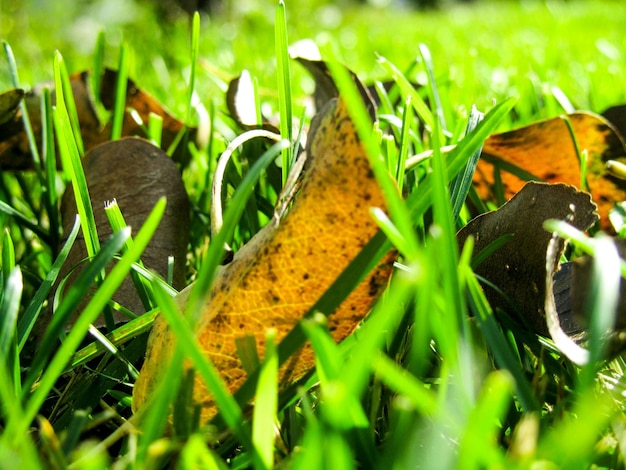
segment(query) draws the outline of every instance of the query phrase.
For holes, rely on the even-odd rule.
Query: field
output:
[[[475,160],[490,135],[562,116],[581,146],[592,139],[576,132],[574,110],[598,113],[626,102],[625,3],[614,1],[504,1],[448,2],[439,10],[417,11],[395,3],[228,1],[216,15],[169,15],[142,1],[45,2],[0,0],[0,35],[5,42],[0,65],[0,92],[48,81],[58,90],[41,92],[28,113],[44,117],[24,143],[39,141],[20,164],[4,143],[13,137],[5,102],[0,100],[0,212],[1,234],[0,354],[0,468],[95,468],[624,468],[626,459],[626,430],[622,303],[618,283],[623,262],[600,231],[623,235],[625,230],[604,221],[591,230],[595,238],[552,224],[572,245],[555,263],[590,255],[594,264],[579,305],[586,319],[585,357],[549,335],[544,316],[515,317],[529,305],[501,304],[480,287],[486,276],[479,266],[508,240],[505,235],[479,254],[471,250],[483,235],[467,226],[472,216],[502,204],[507,182],[492,181],[498,198],[483,198]],[[80,98],[68,92],[71,74],[108,67],[133,80],[137,91],[135,105],[162,104],[176,122],[127,111],[129,97],[114,78],[108,95],[95,96],[95,117],[110,127],[86,127]],[[164,166],[115,163],[93,175],[80,161],[91,143],[118,139],[133,128],[167,150]],[[544,307],[546,251],[541,223],[527,234],[542,250],[522,252],[523,264],[545,270],[537,277],[521,277],[517,289]],[[181,254],[159,271],[147,261],[149,239],[168,241],[156,228],[167,225]],[[311,39],[321,51],[325,82],[288,56],[287,46]],[[120,192],[121,215],[112,203],[97,230],[115,235],[97,238],[94,217],[104,201],[95,196],[97,181]],[[527,173],[543,171],[555,182],[566,172],[541,149],[558,138],[546,135]],[[378,107],[373,131],[367,106],[346,67],[366,85],[377,84]],[[207,292],[233,311],[228,322],[203,323]],[[320,90],[341,95],[340,103],[324,109],[315,131],[309,127],[317,110],[313,98]],[[308,139],[311,155],[294,193],[289,192],[301,140]],[[167,201],[140,190],[143,175],[164,174],[169,164],[174,171],[156,182],[157,192],[168,191]],[[155,320],[163,336],[153,346],[140,383],[136,379],[143,363],[148,331]],[[63,190],[72,187],[81,221],[75,224],[61,204]],[[195,381],[206,383],[219,414],[199,406]],[[293,384],[282,365],[289,361],[315,370]],[[332,315],[346,298],[348,330],[360,327],[339,344],[344,326]],[[589,182],[595,178],[597,154],[576,146],[575,158],[590,159]],[[112,296],[127,275],[134,307]],[[226,344],[236,323],[247,332],[229,354]],[[566,198],[549,194],[540,209],[550,213]],[[531,226],[530,202],[511,218]],[[85,247],[82,255],[67,254],[74,239]],[[335,153],[353,159],[348,169],[332,159]],[[239,281],[234,278],[243,257],[251,256]],[[176,292],[189,284],[197,287],[183,300]],[[315,356],[296,355],[307,340]],[[245,69],[234,97],[226,91]],[[92,73],[85,84],[109,83]],[[124,219],[143,222],[129,233]],[[185,203],[174,205],[178,193],[185,193]],[[301,300],[281,302],[295,291]],[[235,353],[236,363],[220,360]],[[623,222],[623,210],[610,220]]]

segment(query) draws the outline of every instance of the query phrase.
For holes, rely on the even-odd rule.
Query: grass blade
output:
[[[3,423],[4,427],[3,432],[0,436],[0,451],[5,458],[12,458],[12,464],[16,464],[24,468],[43,468],[43,464],[40,460],[39,453],[29,433],[17,437],[6,432],[6,430],[15,428],[15,424],[21,422],[23,415],[22,403],[14,387],[6,386],[0,388],[0,412],[3,419]],[[5,361],[0,360],[0,382],[3,384],[10,384],[13,380],[12,372],[8,370]]]
[[[401,130],[401,136],[399,146],[399,158],[396,173],[396,179],[398,186],[399,192],[402,193],[404,180],[404,174],[406,167],[406,162],[408,158],[410,143],[411,122],[413,117],[410,95],[406,100],[403,112]]]
[[[291,84],[288,47],[286,13],[286,8],[283,0],[280,0],[276,9],[275,30],[276,57],[280,120],[280,135],[291,143],[293,141],[292,134],[292,107]],[[282,150],[282,180],[284,185],[287,180],[293,157],[291,147],[287,147]]]
[[[175,346],[170,364],[165,365],[171,373],[166,374],[168,379],[159,383],[151,397],[150,406],[143,407],[138,416],[143,432],[139,446],[137,461],[141,466],[149,466],[147,463],[149,448],[152,443],[162,436],[170,414],[170,406],[174,401],[180,388],[182,376],[181,371],[183,363],[182,348]],[[158,286],[155,290],[155,296],[162,315],[167,318],[172,317],[182,322],[182,316],[171,297]]]
[[[411,98],[411,104],[420,118],[428,128],[433,129],[434,125],[434,117],[428,106],[411,83],[399,69],[384,57],[378,56],[378,62],[387,72],[398,85],[405,100],[409,95]]]
[[[8,228],[6,228],[2,231],[1,238],[2,245],[1,258],[2,264],[0,267],[1,281],[4,282],[8,279],[16,265],[15,252],[15,248]],[[0,301],[5,293],[0,292]]]
[[[318,314],[302,320],[301,326],[315,352],[316,362],[316,372],[320,379],[322,386],[327,385],[329,381],[334,381],[340,378],[342,367],[341,354],[337,345],[324,327],[326,323],[326,318],[323,314]]]
[[[482,150],[482,145],[478,149],[473,152],[462,172],[456,175],[451,184],[450,194],[452,206],[452,216],[457,221],[460,214],[471,187],[473,178]],[[473,131],[484,115],[477,111],[475,107],[472,107],[469,118],[466,131],[466,135]]]
[[[44,194],[46,209],[50,223],[50,245],[55,247],[59,245],[58,237],[60,224],[60,217],[57,209],[58,199],[58,192],[56,187],[57,175],[57,167],[56,152],[54,142],[54,127],[52,101],[50,89],[45,87],[42,93],[41,113],[42,119],[42,138],[43,160],[45,175],[44,181],[42,185],[45,189]]]
[[[101,105],[100,98],[100,89],[101,81],[104,71],[104,57],[106,41],[106,36],[104,31],[100,31],[96,40],[93,67],[93,72],[91,75],[91,85],[94,97],[97,103]]]
[[[158,314],[158,311],[152,311],[126,323],[109,333],[105,336],[108,341],[115,346],[121,345],[149,330],[154,320]],[[107,350],[103,344],[99,342],[94,342],[75,353],[65,371],[69,371],[79,366],[96,358]],[[164,283],[159,285],[164,289],[167,287]],[[168,295],[174,295],[174,292],[168,292]]]
[[[191,53],[189,85],[187,97],[187,110],[185,123],[189,125],[193,108],[193,99],[195,91],[195,85],[197,64],[199,53],[200,27],[200,14],[196,11],[193,16],[192,23],[191,46]]]
[[[478,401],[470,414],[460,446],[458,468],[506,468],[504,460],[504,453],[498,442],[500,430],[500,423],[506,418],[506,414],[513,398],[512,392],[514,382],[509,374],[504,371],[493,371],[484,381]]]
[[[377,378],[378,378],[395,392],[407,398],[412,404],[415,409],[425,416],[434,416],[438,408],[438,404],[435,396],[433,392],[429,390],[425,384],[420,382],[415,376],[409,374],[397,364],[383,354],[377,356],[372,366]]]
[[[510,348],[493,315],[493,311],[489,305],[475,275],[472,270],[466,266],[464,276],[468,291],[469,306],[478,323],[499,367],[505,368],[515,380],[516,390],[523,408],[527,411],[538,411],[540,407],[533,393],[531,386],[522,371],[521,366],[515,354]]]
[[[448,183],[454,175],[450,175],[441,148],[444,143],[443,138],[442,120],[443,112],[439,107],[438,93],[428,49],[422,44],[420,50],[427,68],[429,79],[427,87],[431,105],[435,106],[434,114],[438,117],[434,121],[431,136],[433,148],[433,156],[431,160],[432,170],[432,198],[433,220],[436,230],[432,231],[432,238],[439,256],[438,260],[445,297],[447,301],[447,308],[442,310],[442,314],[448,318],[443,319],[448,329],[449,340],[442,344],[442,354],[449,362],[454,370],[459,360],[459,373],[463,376],[467,372],[463,382],[468,385],[468,394],[473,389],[471,382],[472,374],[463,367],[463,360],[458,349],[461,342],[456,339],[460,333],[460,338],[466,339],[467,335],[465,318],[466,306],[462,294],[458,274],[458,246],[455,236],[455,218],[453,218]],[[459,155],[464,161],[464,167],[472,154],[463,153]],[[450,349],[443,351],[443,345],[451,345]]]
[[[80,227],[80,222],[77,216],[73,227],[67,237],[67,239],[46,277],[35,294],[19,321],[17,329],[18,344],[18,348],[21,352],[34,326],[52,287],[55,283],[62,266],[63,266],[78,234]]]
[[[615,327],[620,297],[620,284],[622,277],[620,272],[622,260],[613,240],[601,233],[594,241],[593,267],[587,288],[588,296],[585,308],[589,316],[589,332],[588,343],[589,359],[583,368],[578,386],[583,392],[586,388],[593,389],[596,381],[596,376],[599,365],[605,357],[608,345],[608,335]]]
[[[73,134],[72,127],[65,104],[65,96],[64,85],[65,81],[62,77],[63,67],[63,58],[58,51],[55,55],[54,67],[56,95],[56,107],[54,111],[54,120],[58,143],[64,170],[71,181],[79,214],[87,252],[90,257],[94,257],[100,246],[92,207],[87,186],[85,175],[83,170],[78,147]]]
[[[114,236],[104,245],[99,253],[83,271],[68,291],[65,297],[56,310],[33,359],[25,381],[28,389],[33,385],[42,372],[57,346],[58,339],[64,330],[66,324],[78,305],[83,299],[85,294],[105,267],[120,249],[128,235],[127,230]]]
[[[12,373],[12,379],[7,385],[14,387],[15,393],[19,395],[21,391],[20,364],[16,332],[18,315],[23,289],[22,273],[18,265],[11,270],[10,274],[4,281],[2,301],[0,305],[0,359],[6,361],[6,369]]]
[[[273,468],[274,464],[274,445],[275,435],[273,431],[276,420],[278,388],[278,358],[275,340],[276,330],[269,330],[266,335],[266,344],[265,357],[261,365],[257,387],[256,402],[253,413],[252,441],[262,463],[262,467],[257,467],[259,470]]]
[[[38,147],[36,143],[36,139],[30,121],[28,109],[24,100],[22,100],[20,104],[20,110],[22,114],[24,127],[33,161],[37,174],[41,176],[41,160]],[[13,84],[15,88],[20,88],[17,66],[13,52],[10,46],[6,41],[2,41],[9,67]]]
[[[434,107],[435,112],[434,114],[437,118],[438,124],[444,134],[448,133],[441,98],[436,84],[433,61],[429,49],[425,44],[421,43],[419,47],[420,54],[424,62],[426,71],[428,76],[428,82],[429,96],[431,100],[431,106]]]
[[[117,78],[115,90],[115,94],[114,107],[112,117],[111,140],[117,140],[121,138],[125,113],[128,73],[128,47],[124,42],[120,49]]]
[[[499,123],[509,112],[513,107],[515,103],[515,99],[510,99],[498,104],[486,114],[485,118],[479,123],[474,132],[470,133],[463,139],[457,145],[447,156],[447,177],[452,178],[462,170],[467,164],[468,155],[474,153],[483,145],[484,141],[495,129]],[[412,218],[417,221],[425,212],[429,206],[431,201],[430,196],[432,189],[432,180],[427,177],[421,185],[407,197],[407,204],[411,211]]]
[[[133,284],[146,311],[153,309],[156,305],[154,301],[154,295],[149,280],[142,276],[133,268],[130,273]],[[116,201],[114,200],[109,202],[105,206],[105,213],[112,229],[113,233],[119,231],[128,226]],[[132,237],[128,237],[122,249],[123,253],[131,249],[133,244]],[[137,263],[140,267],[144,267],[140,259]]]
[[[72,131],[73,139],[80,155],[84,155],[84,148],[77,109],[75,102],[70,78],[64,61],[58,53],[58,60],[56,61],[59,72],[57,78],[57,74],[55,71],[55,86],[59,86],[58,76],[62,83],[62,87],[57,89],[62,91],[63,97],[63,102],[69,118],[70,127]],[[59,94],[57,91],[57,101]]]
[[[23,226],[39,236],[43,239],[47,239],[47,232],[39,226],[39,223],[35,220],[30,218],[11,206],[5,202],[0,200],[0,211],[8,215],[13,217]]]

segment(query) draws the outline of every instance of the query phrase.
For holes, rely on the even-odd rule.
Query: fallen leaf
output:
[[[613,106],[607,109],[601,113],[604,118],[609,121],[622,137],[622,138],[626,137],[626,105],[616,105],[618,106]]]
[[[190,139],[195,140],[198,132],[195,128],[186,126],[174,117],[150,95],[138,88],[132,80],[128,80],[122,132],[122,137],[129,136],[148,137],[140,124],[136,122],[129,110],[133,109],[147,127],[151,113],[163,117],[163,124],[161,144],[162,149],[167,150],[175,141],[180,133],[187,130]],[[110,140],[111,132],[111,121],[103,127],[96,111],[93,95],[89,84],[90,76],[89,71],[71,75],[70,80],[84,146],[86,152],[98,145]],[[21,112],[17,112],[14,118],[16,124],[0,134],[0,164],[4,169],[25,170],[33,168],[32,158],[28,141],[21,119]],[[41,95],[44,87],[50,88],[53,106],[56,101],[53,82],[37,84],[24,98],[37,144],[41,150]],[[112,110],[114,101],[117,72],[106,68],[101,81],[100,98],[106,109]],[[188,151],[183,145],[178,145],[172,157],[175,161],[184,163]]]
[[[313,77],[315,81],[315,85],[314,98],[315,106],[318,111],[322,109],[328,101],[339,96],[339,91],[335,82],[325,61],[319,60],[312,60],[296,55],[295,59],[306,68]],[[347,69],[352,80],[356,86],[366,107],[370,113],[370,117],[374,120],[377,104],[370,91],[360,80],[356,74],[349,69]]]
[[[588,255],[584,255],[569,262],[561,264],[553,275],[552,291],[547,283],[546,306],[546,311],[549,316],[553,311],[556,315],[553,328],[550,332],[556,346],[576,363],[582,365],[587,362],[588,356],[578,344],[585,342],[590,325],[589,308],[592,292],[590,287],[593,268],[593,258]],[[608,357],[614,357],[626,349],[626,283],[621,278],[615,323],[610,332],[607,332],[608,346]],[[622,259],[626,258],[626,239],[615,238],[610,241],[615,244],[617,252]],[[553,266],[558,264],[558,259],[549,259],[548,264]]]
[[[108,139],[101,136],[101,124],[96,111],[89,85],[89,76],[88,72],[71,75],[70,81],[77,111],[82,138],[86,150]],[[19,121],[0,141],[0,164],[4,169],[19,170],[33,169],[33,161],[27,136],[22,121],[21,111],[15,114]],[[53,82],[45,82],[37,85],[29,92],[24,97],[34,136],[41,152],[42,125],[41,118],[41,100],[44,87],[51,89],[52,104],[56,104],[56,95]]]
[[[189,238],[189,202],[179,171],[174,163],[161,149],[142,139],[134,138],[126,138],[105,143],[94,148],[84,156],[83,165],[94,213],[99,239],[106,240],[112,233],[104,208],[105,202],[116,200],[128,225],[136,232],[160,197],[166,196],[167,200],[166,212],[154,236],[142,256],[144,266],[155,271],[166,279],[168,271],[168,256],[174,256],[173,285],[179,289],[185,285],[186,257]],[[145,309],[130,278],[127,278],[112,298],[122,306],[138,314],[144,313]],[[77,211],[73,190],[70,185],[63,196],[61,209],[64,232],[68,233],[73,225]],[[61,274],[61,279],[88,256],[81,232],[70,252]],[[128,321],[127,317],[118,312],[114,312],[115,322]],[[70,282],[78,276],[80,270],[74,270],[70,276]],[[101,317],[95,326],[105,325]]]
[[[342,101],[332,100],[312,125],[314,132],[307,145],[308,156],[301,187],[287,215],[279,222],[270,223],[236,254],[232,262],[219,272],[206,302],[196,335],[205,353],[217,367],[231,392],[237,390],[248,376],[237,353],[236,340],[253,336],[259,351],[259,358],[263,358],[266,329],[273,328],[277,331],[276,341],[280,341],[328,288],[378,230],[369,212],[370,207],[384,207],[383,197],[371,171],[368,159]],[[386,283],[391,271],[393,256],[389,255],[350,295],[328,319],[329,329],[334,339],[338,342],[351,333],[368,311],[372,303]],[[157,317],[150,336],[145,363],[135,385],[133,395],[133,410],[141,408],[155,388],[172,353],[174,338],[165,320]],[[279,382],[283,388],[304,376],[314,365],[313,351],[307,344],[279,370]],[[194,402],[202,405],[201,420],[205,422],[215,415],[216,409],[208,390],[197,376],[194,389]],[[180,294],[179,303],[184,307],[189,287]]]
[[[543,223],[549,219],[564,220],[581,230],[586,230],[599,220],[595,206],[588,193],[583,192],[570,185],[529,182],[512,198],[497,210],[480,215],[468,223],[457,235],[458,243],[461,248],[470,235],[475,238],[474,256],[502,237],[512,237],[475,268],[475,272],[494,285],[499,291],[485,284],[484,290],[491,306],[517,315],[517,320],[536,333],[547,336],[548,332],[544,311],[546,264],[545,254],[552,235],[543,228]],[[555,253],[558,261],[565,243],[561,240]]]
[[[3,149],[12,146],[17,139],[14,137],[21,132],[23,128],[22,114],[20,110],[20,104],[24,96],[24,91],[19,89],[14,89],[1,94],[0,97],[0,156],[2,155]],[[0,164],[3,168],[11,168],[15,165],[19,166],[14,156],[13,158],[4,160],[0,159]]]
[[[126,101],[125,106],[126,110],[123,121],[122,136],[131,136],[148,137],[141,126],[132,116],[128,109],[135,110],[145,125],[149,122],[150,114],[154,114],[163,118],[163,124],[161,143],[161,148],[166,151],[175,141],[180,133],[185,131],[189,132],[189,139],[195,140],[197,133],[195,128],[187,126],[173,116],[152,96],[138,87],[134,81],[128,79],[126,90]],[[117,70],[105,69],[100,88],[100,99],[105,107],[110,110],[113,108],[117,78]],[[172,156],[175,161],[184,163],[188,157],[188,150],[179,144]],[[108,137],[111,131],[110,122],[102,133]]]
[[[496,196],[494,188],[494,173],[499,166],[503,186],[505,198],[509,198],[518,191],[529,178],[553,183],[560,182],[580,187],[581,177],[580,164],[571,135],[564,119],[560,117],[538,122],[523,128],[491,136],[486,140],[474,179],[476,189],[481,198],[494,200]],[[567,116],[573,128],[580,150],[588,151],[587,182],[594,201],[598,206],[602,227],[609,230],[608,213],[614,203],[626,200],[626,182],[614,177],[606,172],[606,161],[614,159],[620,160],[626,154],[623,142],[610,123],[600,116],[590,113],[579,112]],[[519,172],[524,178],[517,176],[510,171]]]
[[[21,89],[12,89],[14,90],[9,90],[0,94],[0,126],[3,125],[13,118],[17,113],[20,103],[24,95],[24,91]],[[1,126],[0,129],[0,141],[3,140],[4,132]]]
[[[321,60],[321,55],[318,47],[313,41],[306,39],[292,44],[289,48],[290,56],[304,66],[313,77],[315,82],[314,101],[316,109],[322,109],[325,103],[331,99],[339,96],[337,87],[325,61]],[[349,74],[356,86],[373,119],[377,108],[381,102],[381,98],[378,90],[376,84],[364,84],[353,71],[346,67]],[[385,93],[388,93],[396,84],[395,80],[389,80],[380,83]],[[392,104],[395,106],[399,104],[401,97],[400,93],[396,94]],[[420,86],[414,83],[412,84],[416,89]]]
[[[255,127],[260,124],[257,119],[257,106],[253,83],[249,72],[245,69],[239,76],[230,81],[226,95],[226,99],[227,107],[231,115],[240,126],[247,127]]]

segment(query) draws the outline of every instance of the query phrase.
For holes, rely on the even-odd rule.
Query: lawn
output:
[[[583,287],[587,361],[582,361],[548,333],[544,317],[528,317],[544,326],[538,333],[514,320],[518,306],[497,303],[480,285],[485,277],[476,258],[489,259],[506,237],[472,258],[473,239],[459,246],[457,233],[473,215],[499,204],[481,199],[471,183],[480,149],[488,136],[579,110],[597,113],[626,102],[626,39],[623,34],[626,5],[616,1],[480,1],[447,5],[438,11],[416,11],[392,2],[285,2],[243,0],[227,4],[215,16],[166,16],[145,1],[0,1],[0,35],[5,42],[0,70],[0,92],[52,80],[64,93],[43,93],[30,113],[44,112],[42,144],[17,171],[0,145],[1,296],[0,301],[1,465],[26,468],[274,468],[624,468],[626,457],[626,424],[621,333],[607,336],[622,308],[619,296],[619,257],[606,239],[568,231],[573,246],[554,263],[590,253],[598,266]],[[128,131],[123,90],[115,84],[110,111],[97,97],[94,114],[112,127],[77,128],[67,74],[106,67],[119,70],[193,131],[169,134],[168,122],[141,115],[148,136],[168,151],[160,163],[126,163],[123,147],[105,147],[120,162],[94,171],[80,160],[95,135],[117,138]],[[306,39],[316,42],[342,101],[322,111],[315,126],[312,94],[324,87],[299,62],[287,59],[287,46]],[[375,128],[355,86],[340,61],[366,84],[378,83],[380,99]],[[101,206],[97,186],[119,190],[120,214],[112,203],[96,230],[114,235],[98,239],[92,214]],[[250,74],[249,89],[241,78],[236,111],[252,113],[255,126],[242,124],[227,103],[228,85],[246,69]],[[178,248],[174,264],[151,265],[150,238]],[[309,158],[294,193],[289,192],[301,138],[309,140]],[[521,256],[545,270],[542,223],[533,234],[543,251]],[[519,281],[519,291],[544,292],[544,275]],[[60,195],[71,186],[82,221],[78,224]],[[113,295],[125,277],[133,299],[132,307]],[[542,207],[551,214],[565,197],[550,195]],[[154,325],[161,336],[154,335],[141,377],[148,331]],[[202,321],[230,308],[229,321]],[[236,325],[247,333],[227,347]],[[143,187],[158,173],[155,196]],[[558,162],[540,165],[559,177]],[[74,239],[84,254],[67,254]],[[332,157],[353,158],[348,169]],[[521,211],[514,220],[531,221],[531,215]],[[296,364],[290,377],[283,363]],[[297,355],[306,340],[313,346]]]

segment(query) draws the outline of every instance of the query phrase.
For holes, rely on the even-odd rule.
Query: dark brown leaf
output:
[[[173,161],[160,149],[145,140],[134,138],[126,138],[99,145],[86,154],[83,163],[100,241],[104,240],[112,233],[104,209],[105,202],[116,199],[124,217],[135,233],[140,227],[158,199],[164,195],[167,199],[167,207],[160,225],[142,257],[143,264],[166,278],[169,255],[175,257],[173,283],[175,288],[182,288],[185,283],[185,267],[189,230],[189,202],[179,171]],[[126,279],[113,298],[132,312],[143,313],[144,308],[130,279]],[[69,187],[62,199],[62,215],[64,230],[68,234],[75,219],[76,207],[73,190]],[[65,276],[71,269],[87,256],[83,238],[79,237],[70,253],[61,276]],[[123,315],[115,314],[115,321],[128,320]],[[75,272],[70,275],[70,282],[79,274]],[[98,325],[104,324],[101,318]]]
[[[626,137],[626,105],[618,105],[609,108],[602,112],[602,116],[610,122],[623,138]]]
[[[312,60],[302,57],[295,57],[296,60],[306,68],[313,77],[316,85],[314,95],[315,106],[317,111],[323,109],[324,105],[332,99],[339,97],[339,91],[325,61],[317,60]],[[367,87],[365,87],[356,74],[348,69],[348,71],[360,94],[370,114],[372,121],[375,121],[376,109],[376,102]]]
[[[480,215],[468,223],[458,234],[459,246],[463,245],[470,235],[475,238],[474,255],[479,253],[501,237],[513,235],[508,242],[493,253],[481,264],[474,271],[499,288],[506,298],[489,286],[484,287],[486,295],[492,307],[518,313],[518,321],[525,325],[538,334],[548,335],[544,312],[546,262],[545,254],[552,235],[543,229],[543,223],[549,219],[565,220],[581,230],[586,230],[598,220],[596,205],[592,202],[588,193],[584,193],[569,185],[529,182],[511,199],[498,210]],[[557,262],[564,245],[562,240],[557,255]]]
[[[70,76],[70,81],[79,119],[81,133],[86,150],[106,140],[101,134],[101,125],[95,109],[92,95],[89,86],[89,76],[88,71]],[[19,170],[33,169],[33,164],[28,139],[22,121],[22,115],[19,111],[15,116],[15,124],[5,135],[4,131],[0,140],[0,164],[4,169]],[[46,82],[36,85],[24,98],[33,131],[38,147],[41,148],[42,123],[41,118],[41,98],[44,87],[50,88],[51,92],[52,104],[56,104],[56,95],[53,82]]]
[[[0,94],[0,126],[1,126],[13,119],[17,112],[20,103],[24,95],[24,91],[21,89],[12,89]],[[0,127],[0,140],[4,140],[3,137],[2,127]]]
[[[553,308],[557,315],[558,328],[573,341],[578,344],[585,341],[589,327],[589,316],[588,311],[591,293],[590,288],[593,271],[593,258],[587,254],[567,263],[563,263],[554,274],[553,291],[553,301],[550,305],[550,299],[546,299],[547,305],[546,310],[549,314],[548,308]],[[620,284],[619,300],[617,305],[616,320],[609,337],[609,356],[614,356],[626,349],[626,284],[622,278]],[[552,333],[556,346],[563,349],[566,354],[570,351],[575,352],[569,354],[574,361],[581,354],[579,349],[566,344],[570,341],[559,339],[560,332]],[[615,238],[611,240],[615,245],[617,252],[622,259],[626,258],[626,240]]]

